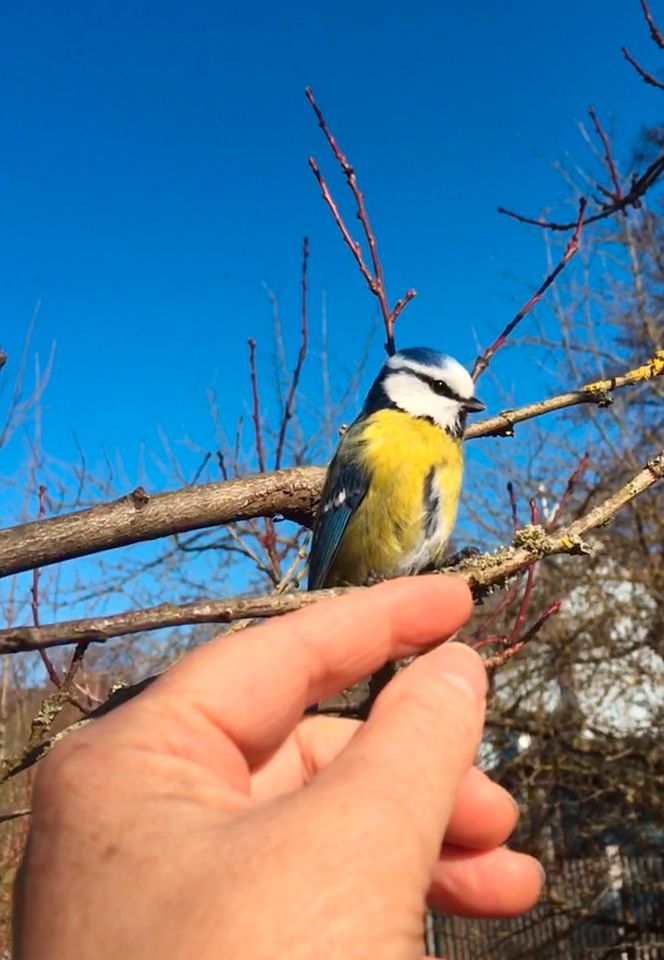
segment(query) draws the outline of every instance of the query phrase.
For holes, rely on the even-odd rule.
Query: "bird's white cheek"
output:
[[[455,401],[449,400],[443,397],[435,397],[435,402],[432,406],[432,411],[431,416],[441,428],[451,433],[455,432],[460,410],[459,404]]]

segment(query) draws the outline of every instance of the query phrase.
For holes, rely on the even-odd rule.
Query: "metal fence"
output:
[[[660,858],[623,857],[613,851],[604,858],[569,860],[549,869],[547,889],[540,903],[525,916],[509,920],[478,921],[434,914],[432,926],[437,955],[452,960],[664,960],[664,863]]]

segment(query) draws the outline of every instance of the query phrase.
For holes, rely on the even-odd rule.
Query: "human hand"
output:
[[[475,915],[512,915],[532,907],[539,894],[542,875],[536,860],[500,846],[512,830],[518,813],[507,793],[472,766],[483,722],[486,675],[479,656],[464,645],[450,643],[424,654],[398,675],[380,695],[366,724],[322,716],[302,718],[304,708],[366,676],[388,660],[419,653],[455,632],[470,614],[471,598],[464,580],[440,575],[388,582],[307,608],[261,626],[215,640],[187,656],[137,698],[65,740],[42,764],[35,782],[31,830],[15,891],[15,960],[129,960],[313,958],[422,958],[422,915],[427,903],[445,911]]]

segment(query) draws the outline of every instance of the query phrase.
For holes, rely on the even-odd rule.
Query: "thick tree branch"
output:
[[[118,500],[73,513],[0,530],[0,577],[118,547],[194,530],[265,516],[281,516],[310,527],[325,475],[325,467],[314,466],[287,469],[162,493],[151,496],[141,488]],[[622,375],[588,384],[574,391],[501,413],[469,427],[464,439],[473,439],[488,436],[511,436],[517,424],[560,409],[587,403],[605,406],[611,403],[610,393],[620,388],[646,382],[664,374],[664,349],[643,365]]]
[[[360,587],[287,594],[276,593],[256,598],[232,598],[225,600],[203,600],[181,605],[166,603],[150,608],[102,617],[70,621],[34,627],[26,626],[0,630],[0,653],[12,653],[83,642],[103,642],[115,636],[133,634],[160,628],[197,623],[226,623],[238,620],[277,616],[343,593],[350,589],[367,589]],[[540,526],[528,525],[517,530],[513,545],[495,552],[465,561],[454,570],[467,578],[476,596],[480,597],[540,559],[557,554],[589,553],[592,549],[581,540],[588,531],[603,525],[625,505],[664,477],[664,450],[617,492],[588,513],[562,530],[548,533]]]
[[[0,530],[0,575],[7,575],[121,546],[256,517],[281,515],[296,522],[309,523],[317,502],[325,473],[325,467],[300,467],[198,486],[151,496],[140,487],[120,499],[81,511]]]

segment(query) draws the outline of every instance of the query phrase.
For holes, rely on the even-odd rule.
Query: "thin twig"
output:
[[[315,159],[311,156],[308,162],[319,184],[324,199],[329,208],[346,243],[353,254],[358,266],[372,293],[378,296],[375,279],[364,260],[359,242],[354,241],[348,230]]]
[[[536,563],[532,563],[527,567],[526,578],[526,582],[512,630],[507,640],[508,646],[514,645],[520,641],[522,631],[535,582],[536,574]],[[536,502],[533,498],[529,501],[531,513],[531,523],[536,526],[539,521]]]
[[[592,105],[588,110],[589,115],[602,145],[604,153],[604,161],[608,171],[613,187],[613,192],[605,191],[613,201],[618,202],[623,198],[622,189],[618,175],[615,161],[609,140]]]
[[[572,258],[578,251],[581,234],[587,202],[584,197],[579,202],[579,211],[574,231],[557,266],[550,272],[537,290],[504,329],[497,339],[487,349],[483,354],[477,357],[472,369],[472,378],[476,381],[486,369],[495,353],[503,346],[507,338],[521,321],[539,301],[545,292],[555,280]]]
[[[249,359],[252,400],[252,419],[254,424],[255,446],[258,466],[261,473],[265,472],[266,461],[262,434],[260,398],[259,394],[256,361],[256,343],[253,337],[248,339]],[[276,584],[280,577],[279,562],[276,554],[275,533],[272,518],[266,517],[264,525],[264,534],[256,533],[257,540],[266,553],[269,563],[269,570],[271,578]]]
[[[507,482],[507,489],[509,498],[511,513],[513,531],[516,532],[519,527],[519,523],[517,511],[517,502],[515,493],[514,484],[510,481]]]
[[[362,226],[369,250],[372,266],[372,270],[364,259],[360,243],[354,240],[344,221],[315,158],[309,157],[309,164],[319,185],[324,200],[327,205],[371,292],[378,300],[386,332],[386,341],[385,348],[388,356],[392,356],[396,351],[394,336],[394,325],[403,309],[416,295],[416,291],[410,288],[396,303],[392,309],[389,307],[382,264],[379,257],[376,238],[370,223],[364,197],[358,185],[354,169],[341,149],[329,128],[310,88],[305,88],[305,94],[316,115],[319,124],[335,157],[341,168],[357,207],[357,217]]]
[[[484,659],[484,665],[486,670],[493,670],[502,665],[521,651],[521,649],[537,635],[546,621],[553,615],[560,611],[561,605],[560,601],[555,601],[538,619],[532,627],[526,632],[521,640],[513,645],[502,651]]]
[[[622,46],[622,52],[624,57],[641,77],[644,82],[656,88],[664,90],[664,82],[659,80],[652,74],[645,70],[631,54],[626,46]]]
[[[190,486],[195,486],[199,480],[205,468],[211,460],[212,456],[211,452],[207,451],[204,456],[202,460],[200,465],[196,471],[190,482]]]
[[[256,364],[256,342],[254,338],[248,338],[250,375],[252,398],[252,418],[254,426],[255,444],[258,466],[261,473],[265,472],[266,462],[262,434],[260,402],[258,387]]]
[[[588,467],[590,460],[590,452],[586,450],[579,462],[579,463],[569,478],[564,492],[558,505],[553,515],[546,525],[547,532],[555,529],[560,517],[566,509],[577,485]]]
[[[19,809],[0,813],[0,823],[8,822],[22,817],[29,816],[32,812],[31,808],[22,808],[24,809]]]
[[[291,379],[285,402],[277,442],[274,469],[280,470],[288,425],[293,416],[295,400],[303,365],[306,357],[308,344],[307,287],[307,269],[309,253],[308,237],[305,237],[303,242],[301,280],[301,293],[302,297],[301,310],[301,335],[300,346],[295,367]]]
[[[504,637],[487,637],[486,632],[487,628],[497,619],[500,614],[508,608],[518,594],[520,586],[520,580],[516,580],[503,595],[500,600],[483,620],[473,635],[470,645],[475,649],[480,649],[489,643],[498,642],[504,642]]]
[[[643,197],[664,172],[664,152],[653,161],[642,175],[638,176],[634,175],[631,181],[630,189],[622,196],[621,200],[603,205],[598,213],[584,217],[584,222],[586,226],[606,218],[620,211],[625,211],[630,207],[639,208]],[[514,219],[521,223],[527,224],[550,230],[563,232],[575,229],[578,221],[558,222],[524,216],[504,207],[500,206],[498,212]]]
[[[643,13],[649,28],[653,41],[657,44],[659,48],[664,50],[664,36],[655,23],[646,0],[640,0]]]
[[[69,667],[63,681],[62,688],[70,691],[72,690],[76,676],[79,671],[82,664],[85,653],[90,645],[87,641],[82,641],[76,645]]]
[[[517,646],[521,649],[520,637],[534,585],[536,562],[528,565],[526,583],[510,636],[486,636],[485,632],[487,628],[497,617],[501,613],[510,606],[518,593],[521,582],[517,580],[483,621],[473,635],[471,646],[478,651],[488,645],[500,644],[510,648]],[[510,482],[508,486],[513,523],[515,534],[520,528],[516,514],[516,499],[513,486]],[[536,525],[539,521],[536,503],[532,498],[530,501],[531,523]]]
[[[26,411],[39,400],[50,374],[52,362],[52,354],[43,378],[37,378],[34,389],[31,395],[21,400],[23,383],[30,351],[31,340],[41,307],[41,300],[37,300],[36,304],[27,328],[14,380],[12,394],[7,411],[4,423],[0,429],[0,449],[5,445],[16,427],[22,420]],[[0,369],[7,360],[7,355],[3,351]]]
[[[31,596],[31,610],[34,628],[39,628],[40,624],[40,616],[39,609],[40,603],[39,586],[41,571],[39,567],[35,567],[32,575]],[[57,689],[60,689],[62,682],[57,670],[44,649],[40,649],[40,655],[48,676],[51,681]],[[38,488],[38,516],[39,520],[43,520],[46,515],[45,502],[46,486],[41,483]]]
[[[40,656],[45,667],[49,678],[56,688],[76,707],[83,712],[86,712],[85,706],[79,701],[72,689],[75,676],[88,646],[87,641],[77,645],[69,668],[63,679],[60,675],[45,649],[39,649]],[[40,628],[40,617],[39,608],[40,602],[39,585],[41,572],[39,568],[35,568],[33,572],[31,592],[31,609],[34,627]],[[42,484],[38,486],[39,520],[45,519],[46,511],[45,501],[46,493],[46,486]]]
[[[486,630],[499,616],[504,610],[508,609],[518,593],[521,581],[517,580],[509,589],[505,591],[501,599],[484,618],[474,633],[470,644],[473,648],[478,650],[491,643],[504,641],[504,637],[490,637],[486,635]],[[507,485],[511,511],[513,533],[516,534],[520,526],[517,513],[517,504],[514,487],[510,480]]]

